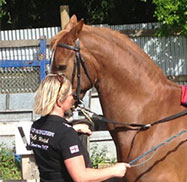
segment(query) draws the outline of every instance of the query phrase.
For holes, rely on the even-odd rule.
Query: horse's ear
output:
[[[84,23],[84,19],[81,19],[76,26],[77,28],[77,33],[78,35],[81,31]]]
[[[70,40],[72,40],[74,42],[78,37],[78,36],[82,29],[84,22],[84,20],[82,19],[70,30],[69,35]]]
[[[76,15],[73,15],[70,19],[70,23],[75,24],[77,23],[77,19]]]
[[[65,25],[67,26],[64,27],[64,29],[69,30],[75,25],[77,24],[77,19],[76,15],[73,15],[70,19],[69,23]]]

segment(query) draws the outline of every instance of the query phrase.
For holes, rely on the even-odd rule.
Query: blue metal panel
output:
[[[14,68],[21,67],[40,67],[40,81],[44,79],[46,75],[46,65],[51,63],[50,62],[50,61],[46,59],[46,41],[45,37],[40,40],[40,59],[38,60],[0,60],[0,67],[5,68],[16,67]]]
[[[40,62],[41,60],[40,64],[41,62],[40,67],[40,81],[44,79],[46,75],[45,69],[46,71],[45,67],[46,69],[46,38],[42,38],[44,39],[41,39],[40,44]]]
[[[0,60],[0,67],[4,68],[15,67],[38,67],[36,66],[41,67],[42,63],[41,62],[43,61],[44,66],[45,64],[49,64],[50,62],[51,61],[45,60],[40,61],[38,60],[31,60],[33,61],[25,60]]]

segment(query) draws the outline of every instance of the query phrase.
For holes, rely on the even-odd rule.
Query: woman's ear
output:
[[[57,99],[56,104],[58,107],[62,107],[63,103],[61,100],[62,99]]]

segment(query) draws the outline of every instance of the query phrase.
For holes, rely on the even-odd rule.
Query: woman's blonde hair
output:
[[[52,110],[57,100],[60,99],[62,102],[72,91],[72,87],[70,82],[65,76],[56,74],[48,74],[43,80],[40,84],[40,85],[37,91],[36,92],[34,108],[34,110],[36,114],[41,114],[39,115],[44,116],[50,113]]]

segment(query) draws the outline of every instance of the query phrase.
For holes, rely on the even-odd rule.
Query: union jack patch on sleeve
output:
[[[71,154],[79,152],[79,148],[78,145],[74,145],[74,146],[69,147]]]

